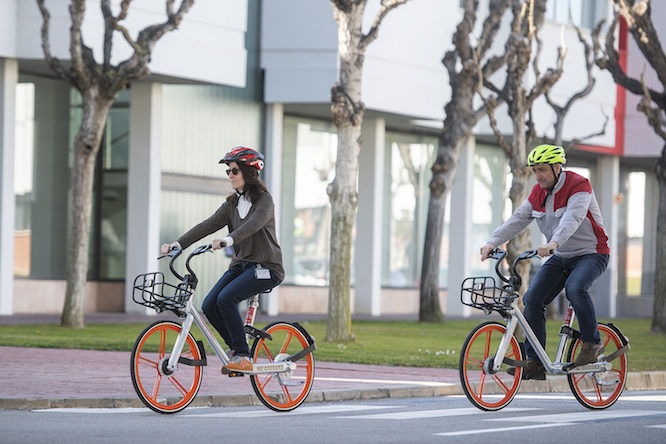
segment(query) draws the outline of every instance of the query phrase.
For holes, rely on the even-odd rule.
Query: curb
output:
[[[348,389],[311,391],[305,403],[331,402],[395,398],[393,399],[463,395],[462,387],[458,384],[436,386],[406,386],[394,388],[378,387],[370,387],[359,389]],[[113,398],[0,398],[0,409],[17,410],[26,410],[64,408],[141,408],[146,406],[136,397]],[[198,395],[191,405],[202,407],[224,407],[263,406],[255,394],[234,394],[232,395]],[[629,373],[626,382],[625,390],[639,391],[656,390],[666,390],[666,372],[660,371]],[[570,390],[566,376],[553,376],[544,381],[523,381],[519,390],[523,393],[568,393]]]

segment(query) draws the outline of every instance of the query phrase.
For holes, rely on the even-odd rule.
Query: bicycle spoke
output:
[[[160,335],[159,354],[159,358],[162,359],[166,354],[166,331],[164,328],[160,329]]]
[[[262,340],[261,344],[260,342],[261,349],[265,352],[266,356],[266,358],[270,361],[274,361],[275,358],[274,357],[271,352],[268,348],[265,340]]]
[[[486,338],[484,348],[484,353],[483,357],[484,359],[488,357],[490,352],[490,346],[492,331],[488,331],[487,335],[486,333]]]
[[[506,395],[509,391],[510,390],[504,383],[497,375],[493,375],[492,378],[497,384],[500,389],[504,391],[504,392]]]
[[[482,368],[483,362],[473,358],[469,357],[468,357],[466,361],[468,364],[472,364],[475,367]]]
[[[157,369],[158,363],[158,362],[152,360],[142,355],[141,354],[138,358],[140,364],[148,367]]]
[[[173,376],[172,376],[168,378],[168,381],[179,391],[181,395],[185,396],[187,394],[188,390]]]
[[[294,334],[290,333],[285,337],[281,350],[279,351],[282,353],[286,353],[288,347]]]
[[[158,372],[157,374],[153,385],[152,400],[156,400],[158,395],[161,382],[161,376]]]

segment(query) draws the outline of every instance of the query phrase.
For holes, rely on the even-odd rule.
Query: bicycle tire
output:
[[[178,322],[162,320],[153,323],[145,328],[137,338],[131,353],[130,370],[133,386],[138,396],[147,407],[156,412],[167,414],[181,411],[191,404],[195,398],[201,385],[203,374],[202,367],[179,364],[175,372],[170,375],[166,375],[160,369],[165,363],[182,328]],[[189,332],[180,356],[196,360],[202,359],[193,335]]]
[[[506,330],[505,325],[494,321],[487,321],[474,328],[467,337],[461,350],[459,362],[459,372],[462,388],[469,401],[478,408],[485,411],[494,411],[502,409],[512,401],[519,389],[523,371],[523,367],[517,367],[513,377],[506,372],[507,367],[504,363],[498,372],[491,375],[484,370],[484,361],[492,359],[492,355],[499,347],[500,342]],[[523,361],[523,351],[516,339],[513,335],[506,353],[506,357],[515,360]],[[497,400],[498,393],[500,398]]]
[[[306,399],[312,387],[314,380],[315,366],[313,354],[309,353],[297,362],[297,367],[292,373],[284,374],[259,374],[250,376],[252,387],[260,401],[267,407],[275,411],[281,412],[290,411],[301,405]],[[308,340],[309,335],[291,323],[283,322],[275,322],[266,326],[263,330],[271,335],[272,339],[258,338],[253,342],[251,353],[255,363],[265,363],[281,361],[287,356],[294,355],[310,345]]]
[[[623,353],[614,360],[612,369],[608,372],[604,372],[600,377],[605,379],[601,382],[609,385],[600,385],[593,375],[589,373],[571,374],[566,375],[571,390],[576,399],[584,406],[590,409],[605,409],[613,405],[619,398],[625,387],[628,368],[627,363],[627,354]],[[604,348],[603,356],[608,356],[627,344],[625,337],[614,325],[599,323],[598,328]],[[573,362],[583,346],[580,338],[570,342],[566,357],[566,362]]]

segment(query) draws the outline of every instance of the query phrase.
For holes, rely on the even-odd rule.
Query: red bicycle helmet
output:
[[[229,151],[219,163],[223,163],[227,164],[231,162],[239,162],[255,168],[260,171],[264,168],[264,156],[259,152],[248,147],[238,146]]]

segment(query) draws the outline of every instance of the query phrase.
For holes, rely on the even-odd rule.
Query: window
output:
[[[546,19],[563,24],[572,24],[581,27],[590,29],[594,28],[599,21],[607,16],[608,8],[608,0],[548,0],[546,8]]]
[[[431,177],[431,167],[434,161],[437,145],[437,138],[387,132],[386,139],[385,198],[387,202],[384,206],[384,220],[388,222],[383,229],[384,235],[382,261],[382,285],[393,287],[416,287],[420,278],[420,265],[422,260],[429,193],[429,184]]]
[[[293,171],[293,174],[283,174],[282,188],[281,245],[286,276],[284,281],[289,284],[323,286],[328,284],[330,228],[330,205],[326,187],[334,179],[337,147],[337,136],[335,128],[332,124],[322,121],[298,119],[286,116],[285,121],[283,164],[285,171]]]

